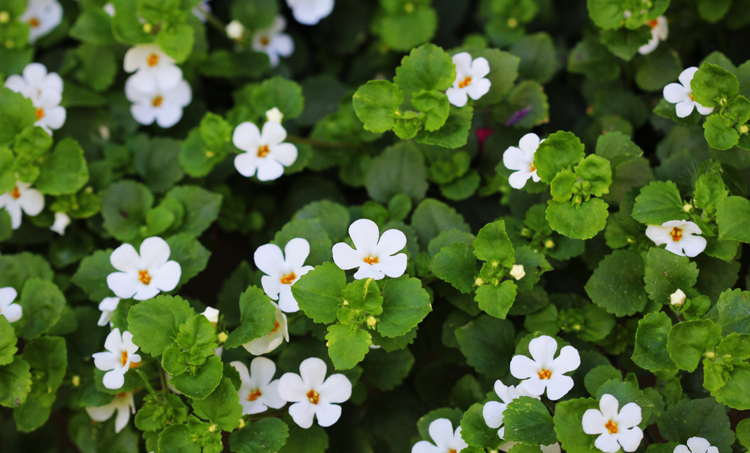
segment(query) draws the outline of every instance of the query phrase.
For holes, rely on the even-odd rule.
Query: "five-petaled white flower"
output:
[[[140,255],[131,244],[123,244],[113,251],[110,257],[111,265],[120,272],[111,273],[107,277],[107,283],[110,289],[120,298],[133,298],[137,300],[144,300],[154,297],[161,291],[171,291],[178,285],[181,274],[181,266],[175,261],[168,261],[170,254],[170,247],[161,237],[152,237],[143,241],[140,247]]]
[[[129,73],[135,72],[136,73],[127,80],[131,81],[135,88],[142,92],[149,93],[159,90],[168,90],[175,87],[184,78],[181,69],[175,65],[175,60],[170,57],[161,50],[157,44],[147,44],[133,47],[128,50],[124,59],[124,70]]]
[[[639,54],[646,55],[652,53],[658,46],[660,41],[665,41],[668,37],[668,22],[665,16],[660,16],[655,19],[651,20],[646,23],[651,29],[651,34],[652,36],[649,42],[638,49]]]
[[[0,316],[5,316],[9,323],[13,323],[21,319],[23,314],[23,309],[19,304],[13,303],[17,296],[17,291],[12,287],[0,288]]]
[[[673,453],[719,453],[718,448],[710,445],[709,441],[704,438],[698,437],[692,437],[687,440],[687,445],[679,445],[674,449]]]
[[[133,396],[133,392],[125,392],[115,396],[112,402],[106,405],[97,407],[87,407],[85,408],[91,419],[99,422],[103,422],[109,419],[117,410],[117,415],[115,421],[115,432],[118,433],[127,425],[131,414],[135,414],[135,406]]]
[[[61,23],[63,15],[63,8],[57,0],[29,0],[26,11],[19,17],[19,21],[27,23],[30,27],[29,38],[29,42],[33,43],[40,37],[45,35],[54,29]]]
[[[99,305],[98,308],[102,313],[97,323],[98,326],[104,326],[111,322],[110,321],[112,317],[114,312],[117,308],[121,299],[117,297],[105,297]]]
[[[334,374],[325,379],[327,368],[325,362],[317,357],[305,359],[300,365],[300,374],[286,373],[280,378],[279,393],[283,400],[294,403],[289,407],[289,413],[297,425],[305,429],[312,427],[313,417],[317,417],[318,424],[323,427],[328,427],[334,424],[340,418],[342,410],[340,405],[333,403],[343,403],[351,397],[352,385],[348,378],[342,374]]]
[[[330,15],[334,7],[334,0],[287,0],[287,4],[292,10],[293,15],[296,21],[302,24],[309,25],[315,25],[322,19]]]
[[[62,212],[55,212],[54,224],[50,228],[50,230],[59,234],[60,235],[64,235],[66,227],[71,223],[71,219],[66,213]]]
[[[537,134],[529,133],[520,138],[519,147],[512,146],[506,149],[503,155],[503,162],[506,168],[516,171],[509,176],[509,184],[516,189],[522,189],[530,177],[534,182],[538,182],[542,179],[537,175],[537,170],[534,164],[534,156],[539,146],[544,140],[540,140]]]
[[[253,37],[253,49],[258,52],[262,52],[267,54],[270,61],[271,67],[276,67],[279,63],[279,57],[289,57],[294,51],[294,43],[292,39],[288,34],[282,33],[286,27],[286,21],[283,16],[277,16],[273,24],[267,29],[257,31]]]
[[[247,351],[256,356],[262,355],[272,351],[282,344],[285,339],[289,343],[289,335],[288,331],[287,318],[278,305],[272,302],[275,308],[275,325],[272,331],[261,337],[253,340],[243,345]]]
[[[693,222],[682,220],[664,222],[661,226],[655,225],[647,225],[646,234],[656,245],[666,244],[666,250],[680,256],[694,257],[705,250],[707,243],[706,239],[700,236],[694,236],[702,233],[699,227]]]
[[[120,389],[124,384],[124,376],[131,367],[137,367],[141,361],[141,357],[136,353],[139,348],[132,341],[133,336],[130,332],[126,331],[121,334],[119,329],[115,327],[106,338],[104,346],[107,352],[93,353],[94,363],[97,369],[108,372],[103,376],[103,385],[108,389]]]
[[[279,409],[283,407],[286,403],[279,394],[279,380],[272,380],[276,370],[274,362],[266,358],[260,357],[256,357],[250,364],[250,372],[245,364],[238,361],[234,361],[230,363],[240,374],[241,382],[241,386],[238,393],[243,415],[265,412],[268,408]]]
[[[572,389],[574,382],[572,378],[563,374],[577,369],[581,364],[579,352],[572,346],[564,346],[560,351],[559,357],[555,358],[558,344],[555,339],[549,336],[543,335],[530,341],[529,350],[533,360],[523,355],[517,355],[512,358],[510,365],[511,374],[518,379],[523,379],[521,384],[527,392],[533,395],[542,395],[546,389],[548,398],[554,401],[560,399]]]
[[[671,83],[666,86],[663,91],[664,97],[669,103],[676,104],[676,115],[681,118],[685,118],[692,113],[694,108],[697,108],[698,112],[703,115],[708,115],[712,113],[714,109],[713,107],[705,107],[695,101],[692,93],[691,82],[695,73],[700,69],[696,67],[691,67],[684,70],[678,78],[680,83]]]
[[[220,312],[221,311],[211,307],[207,307],[202,314],[215,326],[217,325],[219,318]]]
[[[251,177],[257,173],[258,179],[262,181],[275,180],[284,174],[284,168],[291,165],[297,160],[298,152],[295,145],[288,143],[283,143],[287,136],[287,132],[280,123],[268,121],[264,124],[261,132],[255,124],[248,122],[241,123],[233,132],[233,142],[235,146],[244,152],[237,155],[234,161],[235,166],[239,173],[246,177]]]
[[[168,89],[157,88],[153,91],[149,92],[140,89],[134,77],[130,77],[126,82],[125,87],[126,98],[132,103],[130,110],[135,120],[142,125],[150,125],[155,121],[161,128],[168,128],[174,126],[182,118],[183,110],[192,100],[192,92],[189,84],[182,79],[175,85]]]
[[[425,440],[417,442],[412,448],[412,453],[458,453],[469,446],[461,436],[461,425],[454,430],[450,420],[444,418],[440,418],[431,422],[428,429],[429,434],[434,444]]]
[[[407,266],[407,255],[403,253],[396,254],[406,246],[407,239],[404,233],[396,229],[386,230],[381,237],[377,224],[369,219],[359,219],[350,225],[349,234],[356,249],[343,242],[334,245],[332,251],[334,263],[343,270],[358,269],[354,276],[357,280],[371,278],[379,280],[386,276],[397,278],[404,274]]]
[[[36,216],[41,212],[44,206],[44,197],[40,192],[35,189],[30,189],[30,185],[18,180],[14,189],[0,196],[0,208],[4,207],[10,216],[12,229],[18,229],[21,225],[23,212],[30,216]]]
[[[292,285],[298,281],[300,277],[313,270],[312,266],[305,266],[304,264],[310,252],[310,246],[307,240],[300,238],[294,238],[287,243],[283,255],[280,248],[273,244],[266,244],[258,248],[254,254],[254,260],[256,267],[266,274],[260,279],[265,292],[271,299],[279,301],[279,307],[285,312],[292,313],[300,310],[291,290]]]
[[[482,56],[473,60],[470,54],[466,52],[462,52],[453,56],[452,60],[456,67],[456,78],[452,87],[445,92],[451,104],[458,107],[464,107],[468,101],[468,96],[475,100],[477,100],[490,91],[491,85],[491,81],[485,78],[490,72],[489,62]]]
[[[605,453],[615,453],[621,448],[626,452],[634,452],[638,447],[643,437],[643,431],[637,426],[642,420],[641,408],[637,404],[632,402],[627,404],[618,412],[619,402],[613,395],[605,394],[601,398],[599,404],[600,409],[590,409],[585,412],[582,419],[582,425],[584,433],[592,435],[599,434],[595,442],[595,446]]]
[[[24,69],[21,76],[13,75],[6,80],[5,86],[10,89],[21,94],[32,101],[37,119],[35,125],[41,127],[52,136],[52,130],[60,129],[66,120],[66,109],[59,105],[62,99],[63,87],[63,81],[57,73],[48,73],[46,67],[39,63],[30,63]]]

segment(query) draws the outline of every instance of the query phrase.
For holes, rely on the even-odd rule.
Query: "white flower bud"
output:
[[[674,293],[670,295],[670,301],[671,305],[678,307],[682,306],[685,303],[686,297],[685,293],[680,289],[677,289]]]
[[[279,123],[282,123],[284,116],[282,112],[276,107],[274,107],[266,112],[266,117],[268,121]]]
[[[245,30],[244,26],[237,20],[232,20],[226,27],[226,32],[229,37],[233,39],[237,40],[241,38]]]
[[[524,269],[524,265],[517,264],[512,266],[510,273],[511,276],[518,280],[522,279],[526,274]]]

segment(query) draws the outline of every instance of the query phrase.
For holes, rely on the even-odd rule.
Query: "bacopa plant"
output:
[[[740,453],[750,449],[750,282],[745,245],[750,242],[750,0],[0,0],[0,451],[11,453],[460,453]]]

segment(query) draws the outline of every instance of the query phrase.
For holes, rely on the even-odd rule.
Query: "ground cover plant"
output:
[[[750,243],[750,0],[0,0],[0,452],[169,453],[396,453],[569,452],[726,453],[750,450],[750,278],[743,244]]]

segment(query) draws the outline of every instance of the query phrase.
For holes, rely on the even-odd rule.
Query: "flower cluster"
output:
[[[5,82],[5,87],[21,94],[32,102],[35,110],[37,120],[35,125],[41,127],[52,136],[52,130],[56,130],[62,127],[66,119],[66,109],[60,105],[63,92],[63,81],[57,73],[48,73],[47,68],[39,63],[30,63],[24,69],[21,75],[11,75]]]

